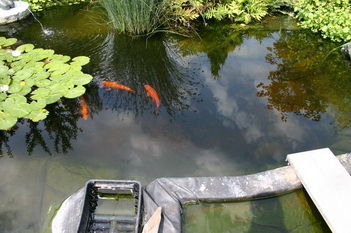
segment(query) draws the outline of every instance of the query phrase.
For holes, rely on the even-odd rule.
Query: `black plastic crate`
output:
[[[142,187],[138,181],[114,180],[91,180],[86,183],[86,188],[85,199],[80,223],[78,231],[80,233],[110,233],[119,232],[132,233],[130,232],[138,233],[140,225]]]

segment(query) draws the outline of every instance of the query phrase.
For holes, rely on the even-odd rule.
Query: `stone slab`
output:
[[[350,214],[351,206],[351,178],[349,174],[329,148],[315,150],[287,155],[287,159],[290,164],[295,170],[297,175],[311,198],[321,214],[332,231],[338,233],[349,233],[351,228]]]

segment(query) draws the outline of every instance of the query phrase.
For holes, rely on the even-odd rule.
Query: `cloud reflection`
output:
[[[268,111],[266,107],[266,100],[262,99],[257,101],[257,89],[255,84],[267,79],[270,72],[275,66],[263,63],[258,59],[262,59],[267,52],[264,45],[255,46],[255,40],[250,40],[230,54],[227,60],[233,66],[224,66],[221,72],[221,78],[216,80],[212,78],[210,69],[205,65],[202,67],[205,83],[212,93],[218,119],[222,121],[223,126],[231,128],[238,128],[242,136],[248,144],[256,143],[256,147],[258,142],[262,145],[268,145],[268,141],[285,139],[292,149],[296,149],[299,144],[304,141],[309,134],[307,124],[292,116],[290,122],[282,122],[280,112],[276,111]],[[272,43],[269,41],[263,41],[263,43]]]
[[[191,142],[185,132],[177,124],[169,125],[168,121],[153,117],[147,120],[148,124],[138,124],[139,118],[131,113],[119,112],[114,112],[113,118],[108,111],[102,111],[86,129],[82,134],[82,138],[75,147],[79,157],[89,163],[99,164],[102,160],[111,167],[119,171],[127,177],[139,177],[137,176],[150,177],[178,176],[181,174],[188,176],[227,175],[233,174],[236,169],[225,153],[215,147],[206,150]],[[94,135],[102,135],[103,132],[104,137],[99,137]],[[83,124],[89,124],[88,121],[84,121]]]

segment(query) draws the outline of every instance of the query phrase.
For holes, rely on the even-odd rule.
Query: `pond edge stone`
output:
[[[28,17],[31,12],[30,11],[29,5],[27,2],[21,1],[14,1],[15,7],[7,10],[0,9],[0,24],[5,24],[15,22],[25,18]]]

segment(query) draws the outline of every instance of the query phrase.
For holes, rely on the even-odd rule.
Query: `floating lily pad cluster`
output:
[[[89,63],[90,59],[84,56],[79,56],[72,59],[68,56],[55,54],[54,50],[37,48],[32,44],[25,44],[21,45],[14,50],[11,48],[18,40],[14,38],[10,38],[0,37],[0,129],[8,129],[15,125],[19,118],[28,118],[35,122],[46,118],[49,112],[45,109],[46,105],[56,102],[62,97],[71,98],[75,98],[81,96],[85,91],[84,85],[89,83],[92,79],[92,76],[81,71],[83,65]]]

